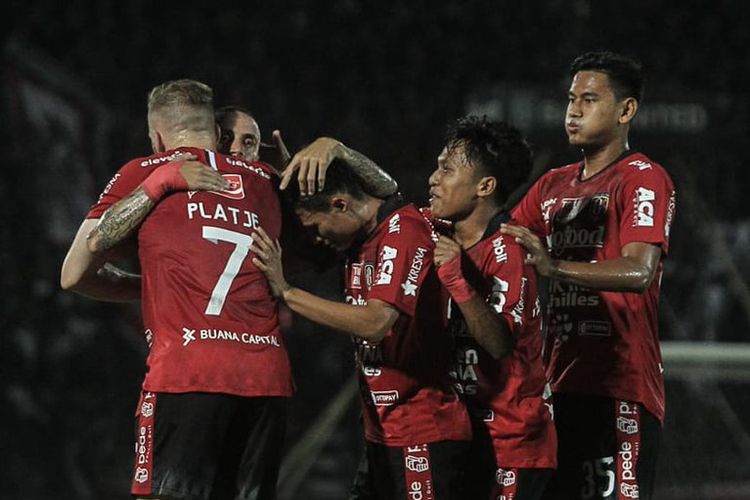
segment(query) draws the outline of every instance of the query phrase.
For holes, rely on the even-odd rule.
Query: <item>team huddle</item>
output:
[[[506,123],[469,115],[450,124],[433,173],[424,182],[430,206],[418,206],[402,198],[396,181],[370,158],[332,138],[320,137],[291,157],[277,130],[270,145],[261,143],[259,126],[250,113],[239,107],[214,108],[212,89],[194,80],[171,80],[152,89],[148,101],[149,136],[155,154],[127,162],[114,176],[86,216],[62,265],[61,286],[100,301],[140,301],[149,356],[137,411],[132,494],[140,498],[189,499],[275,499],[288,400],[293,394],[291,369],[279,321],[280,303],[300,316],[353,338],[366,446],[349,496],[352,500],[443,499],[546,500],[651,498],[664,410],[664,385],[657,327],[659,288],[676,203],[672,179],[658,163],[628,147],[628,133],[642,97],[642,71],[637,61],[608,51],[582,54],[572,62],[565,128],[570,144],[582,151],[582,161],[549,171],[530,186],[518,203],[510,203],[531,179],[532,153],[520,130]],[[345,289],[340,302],[294,286],[294,273],[308,262],[341,268]],[[116,262],[137,255],[141,274],[126,273]]]

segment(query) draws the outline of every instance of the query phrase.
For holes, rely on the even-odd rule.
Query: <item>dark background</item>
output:
[[[583,51],[606,48],[641,58],[647,77],[646,96],[631,135],[631,145],[666,166],[678,189],[678,208],[670,255],[665,268],[661,308],[662,338],[667,341],[747,343],[750,320],[748,173],[750,42],[750,4],[725,0],[704,2],[558,0],[544,1],[366,2],[361,0],[272,2],[173,2],[13,1],[6,4],[2,46],[2,181],[0,185],[0,257],[2,294],[0,340],[0,497],[24,499],[126,498],[130,471],[133,415],[146,352],[137,307],[96,303],[59,289],[59,268],[80,221],[112,174],[128,159],[150,153],[145,121],[145,100],[150,87],[169,79],[190,77],[212,85],[218,105],[239,104],[254,111],[265,139],[278,127],[292,150],[328,134],[369,155],[396,176],[407,196],[426,202],[426,178],[434,167],[446,122],[471,111],[509,120],[524,129],[535,147],[537,173],[578,158],[565,142],[563,118],[570,60]],[[746,358],[738,360],[729,374],[719,371],[727,362],[671,361],[665,346],[668,414],[658,480],[659,499],[750,499],[750,402]],[[292,404],[288,449],[298,459],[295,447],[351,374],[350,340],[296,320],[288,337],[299,391]],[[305,466],[292,466],[298,475],[286,498],[344,498],[361,443],[356,406],[351,404],[331,426],[314,427],[324,446]],[[335,295],[335,276],[309,276],[308,281],[322,293]]]

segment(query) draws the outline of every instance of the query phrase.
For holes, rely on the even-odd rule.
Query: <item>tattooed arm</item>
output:
[[[397,182],[374,162],[364,155],[352,149],[335,139],[327,137],[320,137],[296,154],[289,163],[283,173],[280,187],[282,191],[295,177],[299,185],[300,193],[314,194],[316,190],[322,190],[324,186],[327,168],[334,159],[339,159],[345,162],[360,179],[363,187],[368,194],[380,198],[385,198],[395,193],[398,188]]]
[[[89,251],[95,254],[108,250],[131,235],[142,222],[162,197],[172,192],[192,190],[201,191],[220,191],[228,187],[228,182],[217,172],[197,161],[190,160],[171,162],[160,167],[129,195],[109,207],[87,238],[87,244]]]
[[[128,239],[116,247],[99,255],[94,254],[87,249],[86,237],[97,224],[98,219],[88,219],[83,221],[66,256],[61,270],[60,283],[62,288],[93,299],[112,302],[137,301],[140,296],[140,276],[115,267],[109,261],[135,256],[135,248]]]

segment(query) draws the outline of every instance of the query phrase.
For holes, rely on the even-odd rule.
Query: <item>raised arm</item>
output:
[[[108,250],[131,235],[162,197],[171,192],[192,190],[207,191],[220,191],[228,187],[227,181],[217,172],[197,161],[175,160],[158,168],[130,194],[108,208],[99,221],[87,237],[88,250],[95,254]]]
[[[364,190],[370,195],[381,198],[387,197],[395,193],[398,189],[398,184],[393,178],[370,159],[357,151],[352,149],[335,139],[327,137],[321,137],[297,153],[292,159],[284,171],[280,186],[283,190],[296,177],[301,193],[313,194],[316,189],[320,190],[324,187],[327,168],[334,159],[339,159],[345,162],[362,181]]]

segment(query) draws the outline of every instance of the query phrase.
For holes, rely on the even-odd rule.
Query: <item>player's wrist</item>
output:
[[[462,273],[460,264],[461,260],[460,257],[456,257],[437,268],[437,273],[440,280],[443,285],[448,291],[455,302],[460,304],[468,301],[476,296],[476,292],[465,279]]]
[[[171,162],[155,169],[140,185],[145,194],[155,203],[162,199],[166,195],[174,191],[183,190],[188,190],[187,180],[180,174],[180,168],[184,163],[184,161],[177,161]]]

